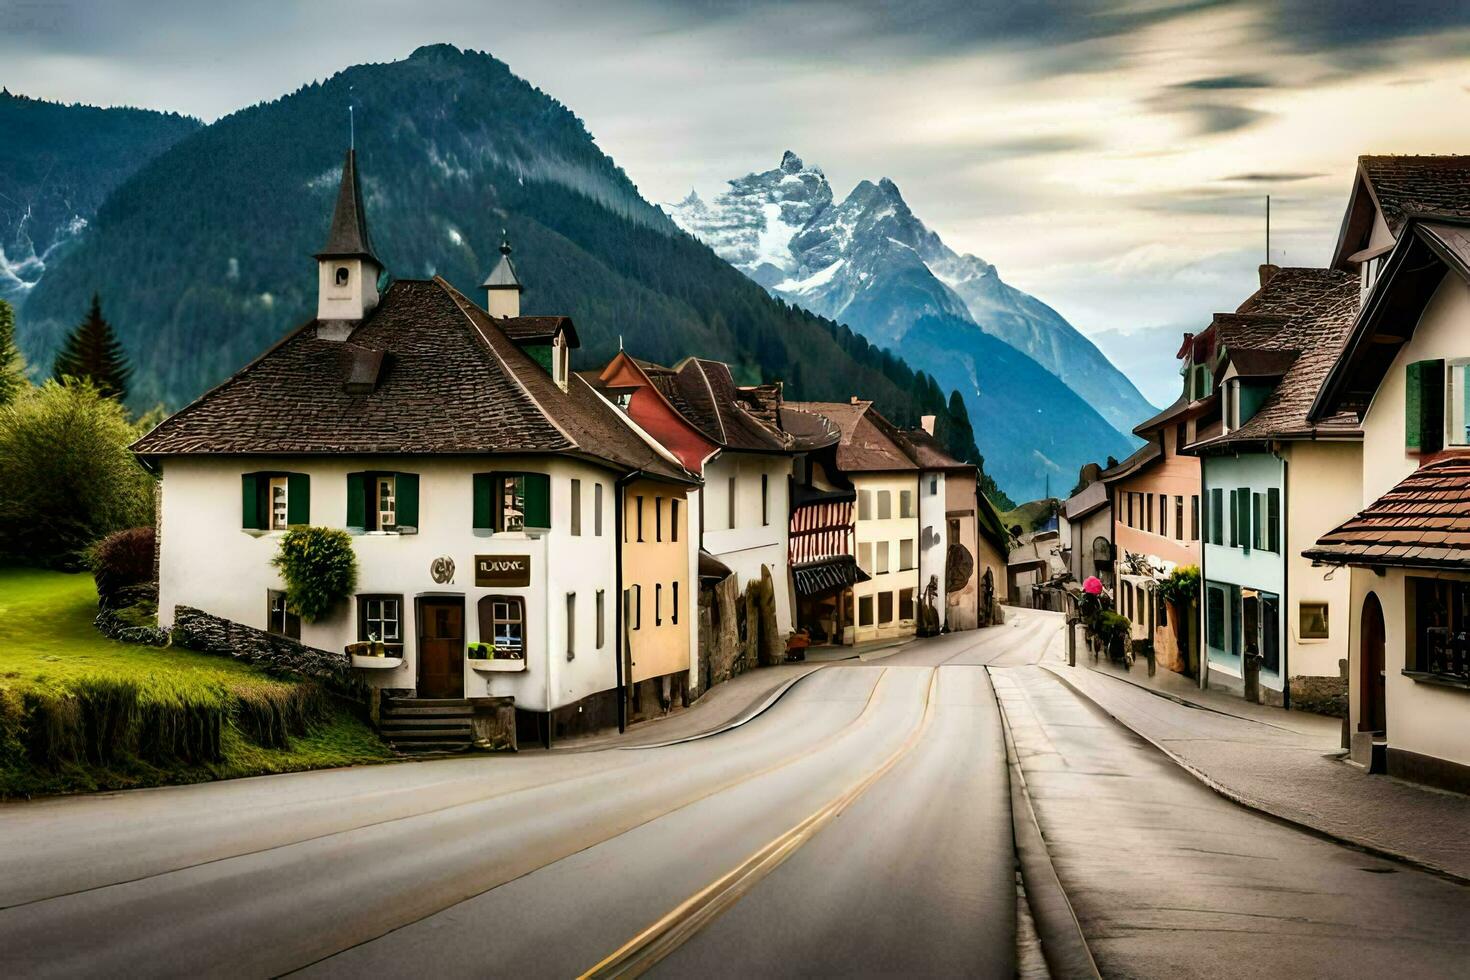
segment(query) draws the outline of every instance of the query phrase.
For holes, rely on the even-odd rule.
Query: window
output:
[[[301,620],[299,616],[293,613],[287,608],[285,591],[268,590],[268,615],[267,632],[293,639],[300,639]]]
[[[892,514],[891,507],[891,491],[885,490],[877,491],[877,518],[880,520],[890,519]]]
[[[677,626],[679,619],[679,581],[674,581],[671,586],[671,622]]]
[[[1299,607],[1299,639],[1325,639],[1329,638],[1328,615],[1328,604],[1317,602],[1300,602]]]
[[[914,539],[905,539],[900,541],[900,570],[909,570],[915,568],[914,559]]]
[[[1168,532],[1167,525],[1168,501],[1168,495],[1164,494],[1159,494],[1158,501],[1158,532],[1160,536],[1167,536]]]
[[[582,532],[581,483],[580,479],[573,478],[570,482],[570,535],[575,536],[580,536]]]
[[[531,529],[547,529],[551,528],[550,479],[545,473],[480,473],[473,476],[473,525],[475,529],[497,532],[521,532]],[[574,533],[580,533],[580,494],[579,481],[573,481],[572,500],[572,520],[577,529]]]
[[[1125,492],[1126,515],[1125,524],[1131,528],[1135,526],[1134,521],[1134,492]]]
[[[1200,496],[1197,494],[1191,496],[1190,527],[1190,540],[1197,541],[1200,539]]]
[[[1405,443],[1407,451],[1428,454],[1436,452],[1442,448],[1445,431],[1446,386],[1445,381],[1445,362],[1441,360],[1426,360],[1406,364],[1405,415]],[[1454,400],[1464,400],[1462,394]],[[1451,419],[1454,413],[1451,405]]]
[[[1240,503],[1237,490],[1231,489],[1230,494],[1230,547],[1240,547]]]
[[[347,266],[338,266],[335,271],[334,278],[336,286],[341,287],[347,286],[350,278],[350,272]]]
[[[662,625],[662,583],[656,583],[655,588],[655,626]]]
[[[1224,545],[1224,531],[1223,527],[1224,517],[1223,490],[1219,488],[1214,488],[1210,490],[1209,518],[1211,530],[1211,540],[1215,545]]]
[[[1265,550],[1264,532],[1265,528],[1262,518],[1263,502],[1263,495],[1259,493],[1251,493],[1252,534],[1251,541],[1253,547],[1258,550]]]
[[[902,490],[899,495],[900,505],[900,518],[911,518],[915,517],[914,510],[913,492],[908,490]]]
[[[1174,532],[1176,540],[1183,540],[1185,524],[1184,515],[1184,499],[1182,495],[1176,495],[1174,499],[1175,503],[1174,524]]]
[[[873,596],[860,596],[858,602],[858,609],[859,615],[858,626],[870,626],[874,625],[874,601]]]
[[[929,494],[933,496],[937,495],[937,475],[931,475],[929,481]]]
[[[490,643],[498,650],[520,656],[525,654],[525,627],[524,600],[521,596],[487,595],[478,601],[479,638],[481,642]],[[568,653],[570,658],[572,646],[571,629],[574,595],[568,594]]]
[[[727,482],[727,527],[734,530],[737,526],[737,480],[735,476],[730,476]]]
[[[576,593],[566,593],[566,657],[569,662],[575,659],[576,639]]]
[[[871,543],[860,543],[858,546],[858,565],[865,571],[871,572],[873,568],[872,561],[872,547]]]
[[[594,485],[594,498],[593,502],[594,512],[594,534],[599,537],[603,535],[603,486],[600,482]]]
[[[676,543],[679,539],[679,524],[680,502],[676,497],[670,500],[670,540]]]
[[[636,513],[636,542],[644,542],[643,529],[644,503],[644,497],[641,495],[636,495],[635,499]]]
[[[1225,591],[1219,587],[1214,585],[1207,587],[1206,608],[1206,621],[1207,645],[1213,649],[1223,651],[1225,639],[1225,618],[1226,598]]]
[[[877,542],[876,549],[876,563],[875,574],[881,574],[889,572],[889,542]]]
[[[662,542],[663,538],[663,500],[662,496],[655,496],[655,542]]]
[[[1267,494],[1267,520],[1266,549],[1274,553],[1280,553],[1280,492],[1278,488],[1269,488]]]
[[[636,584],[631,587],[631,597],[632,613],[631,617],[633,630],[637,630],[641,629],[641,585]]]
[[[288,521],[288,479],[283,476],[276,476],[269,479],[270,519],[270,530],[286,530]]]
[[[1405,665],[1409,671],[1452,679],[1462,683],[1470,681],[1470,602],[1470,583],[1412,577],[1406,580],[1410,588],[1406,598],[1411,602],[1409,635],[1414,648],[1406,652]]]
[[[899,596],[899,607],[898,616],[900,620],[912,620],[915,618],[914,601],[914,588],[907,588],[900,591]]]
[[[1153,532],[1153,507],[1154,493],[1145,493],[1144,512],[1144,530],[1148,532]]]
[[[358,599],[358,641],[375,641],[402,648],[402,597],[398,595],[360,595]]]
[[[893,604],[894,594],[891,592],[883,592],[878,594],[878,619],[880,625],[893,622],[894,602]]]
[[[761,518],[762,526],[769,526],[769,478],[767,474],[761,474]]]
[[[1448,444],[1455,446],[1470,446],[1470,369],[1470,361],[1459,360],[1449,363],[1445,382],[1447,407],[1444,414],[1448,422]]]
[[[605,590],[599,589],[595,595],[595,613],[596,649],[603,649],[605,642]]]
[[[284,530],[292,526],[308,524],[310,520],[310,482],[307,474],[258,472],[242,474],[242,529],[264,531]]]
[[[391,475],[383,476],[379,475],[374,482],[374,498],[376,502],[377,522],[378,529],[386,529],[397,525],[396,490],[396,477]]]
[[[873,515],[872,491],[866,490],[860,490],[858,496],[858,520],[871,520]]]

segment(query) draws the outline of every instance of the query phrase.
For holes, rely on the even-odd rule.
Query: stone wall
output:
[[[712,588],[702,589],[700,597],[700,635],[699,652],[701,663],[701,683],[708,688],[728,680],[743,669],[741,658],[742,650],[737,631],[737,603],[743,602],[735,577],[731,575],[716,583]]]
[[[172,637],[174,643],[197,651],[231,656],[278,673],[308,677],[320,681],[335,693],[366,702],[365,685],[353,675],[350,661],[345,652],[333,652],[307,646],[297,641],[218,617],[188,606],[178,605],[176,609]]]
[[[1347,718],[1348,699],[1347,660],[1339,660],[1339,676],[1334,677],[1318,676],[1294,676],[1290,678],[1291,705],[1294,709],[1307,711],[1331,717]]]

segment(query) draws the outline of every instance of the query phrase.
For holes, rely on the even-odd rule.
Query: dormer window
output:
[[[344,266],[337,266],[335,273],[335,284],[339,287],[344,287],[348,285],[350,274],[348,267]]]

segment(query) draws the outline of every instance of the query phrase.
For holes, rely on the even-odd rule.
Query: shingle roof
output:
[[[381,267],[382,263],[375,255],[368,231],[360,188],[355,169],[355,150],[348,149],[344,162],[338,194],[326,243],[317,254],[316,258],[369,258]]]
[[[511,256],[512,249],[507,240],[503,240],[499,248],[500,258],[480,286],[486,289],[514,289],[520,292],[523,288],[516,272]]]
[[[1342,412],[1314,424],[1306,419],[1310,408],[1352,329],[1358,311],[1359,281],[1352,274],[1333,269],[1281,268],[1234,313],[1216,316],[1217,342],[1232,359],[1238,350],[1249,363],[1244,373],[1261,368],[1263,376],[1289,361],[1275,386],[1255,414],[1241,427],[1191,446],[1192,451],[1261,440],[1316,437],[1359,438],[1356,416]]]
[[[297,329],[235,375],[159,425],[132,447],[141,455],[232,454],[240,455],[572,453],[670,479],[691,480],[690,476],[642,440],[586,382],[574,375],[564,392],[549,375],[499,329],[499,323],[441,279],[396,281],[345,341],[320,340],[315,319]],[[374,386],[361,391],[361,364],[380,353],[383,361]],[[349,392],[346,381],[358,381]]]
[[[523,316],[510,318],[495,318],[494,322],[501,331],[514,342],[521,343],[540,341],[551,342],[559,330],[566,330],[568,346],[575,348],[580,346],[580,341],[571,319],[565,316]]]
[[[780,431],[773,429],[755,417],[745,405],[741,390],[735,383],[728,365],[719,361],[690,357],[676,365],[664,378],[672,377],[672,387],[677,389],[678,397],[670,399],[688,419],[713,440],[728,449],[755,452],[784,452],[790,449],[791,440]],[[665,386],[656,380],[662,392]]]
[[[1304,552],[1305,557],[1333,564],[1407,566],[1411,567],[1470,569],[1470,458],[1455,456],[1429,461],[1365,509],[1320,538],[1314,547]]]
[[[1407,216],[1413,214],[1432,214],[1470,217],[1470,155],[1380,155],[1359,157],[1359,163],[1391,232],[1397,237]]]
[[[903,435],[910,456],[922,469],[952,471],[975,470],[974,466],[956,459],[949,454],[934,436],[922,429],[904,430]]]
[[[822,415],[836,425],[840,433],[837,454],[837,465],[848,472],[871,472],[917,470],[918,466],[908,455],[901,443],[896,429],[873,410],[871,401],[858,400],[853,402],[810,402],[792,403],[796,409]]]
[[[780,408],[781,429],[793,438],[793,450],[802,451],[813,450],[837,444],[841,437],[841,430],[836,424],[821,414],[800,407],[795,403],[787,402]]]
[[[1161,457],[1162,451],[1157,441],[1151,439],[1125,459],[1103,471],[1100,476],[1100,480],[1106,483],[1111,483],[1133,475],[1155,460]]]

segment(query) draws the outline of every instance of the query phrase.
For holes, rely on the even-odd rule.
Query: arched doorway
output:
[[[1375,593],[1369,591],[1364,601],[1361,616],[1360,647],[1360,714],[1358,730],[1366,732],[1386,732],[1385,630],[1383,614],[1380,602]]]

